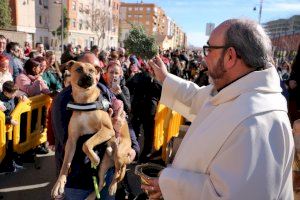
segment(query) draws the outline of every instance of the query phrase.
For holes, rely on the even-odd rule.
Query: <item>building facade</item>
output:
[[[17,41],[22,45],[26,41],[32,44],[32,46],[37,42],[43,43],[47,49],[60,50],[61,48],[61,37],[57,31],[61,25],[62,11],[62,6],[65,7],[69,21],[68,25],[64,24],[67,29],[67,34],[63,41],[63,44],[71,43],[75,45],[79,45],[90,48],[93,45],[97,45],[102,49],[108,49],[111,47],[117,47],[118,43],[119,12],[120,4],[119,0],[26,0],[10,0],[10,6],[12,10],[12,26],[5,30],[0,30],[0,33],[5,35],[13,41]]]
[[[142,25],[148,35],[151,35],[155,37],[157,43],[161,49],[166,49],[185,48],[186,44],[184,40],[185,34],[176,24],[173,20],[172,20],[165,14],[164,10],[154,4],[150,3],[123,3],[122,1],[120,11],[120,36],[119,40],[120,42],[120,46],[124,47],[123,41],[127,38],[132,25]]]
[[[273,47],[275,57],[284,57],[290,55],[294,55],[297,50],[299,45],[300,45],[300,15],[295,15],[287,19],[280,19],[272,21],[270,21],[264,24],[264,27],[266,30],[271,39]]]
[[[12,22],[11,27],[8,28],[4,30],[0,30],[0,34],[4,35],[12,41],[18,42],[20,45],[24,45],[24,42],[27,41],[32,45],[34,44],[35,38],[36,29],[35,22],[36,24],[35,18],[36,16],[35,11],[35,1],[28,1],[10,0],[9,3],[11,10],[11,16]]]

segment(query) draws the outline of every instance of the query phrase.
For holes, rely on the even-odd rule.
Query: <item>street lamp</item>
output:
[[[60,4],[61,6],[61,54],[63,54],[64,47],[63,46],[63,41],[64,37],[63,33],[64,27],[64,11],[63,0],[59,1],[54,1],[54,4]]]

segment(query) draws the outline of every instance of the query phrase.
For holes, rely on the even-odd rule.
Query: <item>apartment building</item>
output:
[[[15,41],[23,45],[25,41],[27,41],[32,44],[34,43],[35,37],[36,28],[35,23],[36,23],[35,18],[35,1],[26,1],[14,0],[10,0],[9,2],[11,10],[11,14],[12,22],[11,27],[8,28],[4,30],[0,30],[0,34],[4,35],[12,41]]]
[[[64,24],[67,28],[67,35],[62,42],[65,44],[70,43],[84,47],[90,47],[93,45],[99,45],[100,48],[104,49],[108,49],[112,47],[117,47],[118,41],[118,29],[120,1],[118,0],[10,0],[10,6],[12,10],[12,26],[5,30],[0,30],[0,33],[5,35],[12,40],[22,44],[26,41],[31,43],[33,45],[37,42],[42,42],[49,49],[59,50],[61,43],[61,36],[57,34],[57,29],[61,26],[62,6],[66,8],[69,21],[68,25]]]
[[[295,15],[287,19],[280,19],[267,22],[263,25],[271,39],[273,46],[275,52],[286,52],[284,53],[279,53],[283,55],[287,52],[295,52],[297,51],[300,39],[300,15]]]
[[[110,40],[111,47],[118,47],[118,43],[119,29],[119,22],[120,16],[119,18],[120,10],[120,6],[121,4],[119,0],[113,0],[112,3],[112,23],[111,38],[111,42]]]
[[[169,49],[169,48],[173,49],[179,47],[183,47],[187,44],[183,44],[182,35],[185,35],[180,28],[176,28],[177,26],[174,21],[173,21],[165,14],[164,10],[154,4],[150,3],[126,3],[122,2],[120,10],[120,46],[124,46],[123,41],[127,38],[132,25],[137,24],[143,26],[145,30],[148,35],[153,35],[156,39],[156,41],[161,49]]]
[[[35,25],[36,29],[35,33],[34,40],[35,43],[39,42],[44,44],[46,49],[49,49],[50,47],[49,35],[50,37],[49,30],[49,1],[47,0],[35,0]],[[26,1],[29,2],[31,1]]]

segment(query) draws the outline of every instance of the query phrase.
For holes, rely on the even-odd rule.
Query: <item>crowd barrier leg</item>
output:
[[[7,135],[6,130],[5,119],[5,115],[1,110],[0,115],[0,164],[4,158],[6,154],[6,148],[7,140],[6,133]]]
[[[167,130],[165,135],[164,140],[162,147],[162,158],[165,162],[166,160],[166,150],[168,142],[170,141],[172,137],[177,137],[179,133],[179,129],[183,122],[183,117],[178,113],[174,111],[171,111],[171,114],[168,125]]]
[[[155,151],[158,151],[162,146],[164,142],[165,138],[166,128],[167,126],[170,113],[170,109],[165,106],[166,105],[160,104],[157,107],[157,109],[155,117],[154,136],[153,141],[153,147]]]

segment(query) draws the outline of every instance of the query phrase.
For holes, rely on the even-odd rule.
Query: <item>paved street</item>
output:
[[[25,169],[13,174],[0,175],[0,199],[15,200],[26,200],[30,199],[39,200],[50,200],[50,193],[55,180],[55,162],[54,153],[52,152],[44,156],[37,157],[36,168],[33,163],[24,163]],[[133,194],[137,195],[141,193],[139,182],[136,176],[132,173],[134,166],[130,166],[128,174],[129,180],[129,184],[132,190]]]

